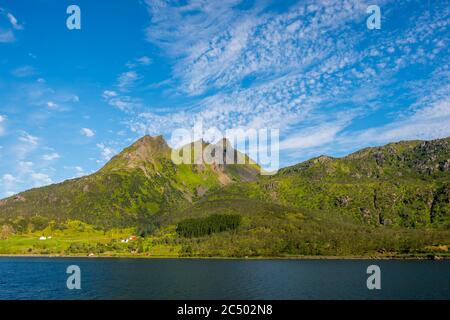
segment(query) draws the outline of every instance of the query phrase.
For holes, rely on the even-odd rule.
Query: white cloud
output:
[[[5,173],[1,178],[0,181],[6,193],[7,194],[4,195],[9,196],[16,193],[10,190],[12,190],[16,189],[17,185],[21,182],[17,177],[9,173]]]
[[[136,81],[140,78],[138,74],[134,71],[128,71],[119,75],[118,79],[118,83],[117,85],[121,91],[126,91],[132,87],[133,87]]]
[[[405,140],[411,140],[418,139],[427,140],[446,137],[450,136],[450,98],[447,98],[426,106],[417,110],[411,116],[407,116],[402,119],[395,121],[384,126],[368,129],[346,138],[351,141],[358,141],[368,143],[384,143]]]
[[[131,68],[129,69],[135,68],[139,66],[146,66],[150,65],[153,61],[152,59],[147,56],[143,56],[133,60],[133,62],[128,62],[126,65],[126,67]]]
[[[71,178],[76,178],[84,175],[85,173],[84,169],[80,166],[64,166],[64,169],[67,169],[73,171],[71,172],[75,171],[75,173],[73,177]]]
[[[21,30],[23,29],[23,25],[20,24],[15,16],[11,13],[0,7],[0,19],[2,15],[3,16],[8,20],[11,25],[12,28],[4,29],[0,29],[0,43],[10,43],[16,41],[14,33],[12,29]]]
[[[11,184],[17,181],[17,178],[10,174],[4,174],[2,178],[3,182],[6,184]]]
[[[39,138],[31,135],[29,133],[25,132],[23,132],[21,137],[19,137],[19,140],[28,144],[35,146],[38,144]]]
[[[108,104],[122,111],[126,112],[130,112],[134,111],[141,106],[141,104],[140,100],[127,95],[119,95],[116,91],[110,90],[107,90],[103,91],[102,96]]]
[[[84,175],[85,173],[83,168],[79,166],[75,166],[74,168],[76,172],[76,177],[79,177]]]
[[[102,95],[104,99],[107,99],[112,98],[117,96],[117,92],[110,90],[105,90]]]
[[[41,162],[36,165],[30,161],[17,161],[17,162],[12,169],[14,172],[2,174],[4,175],[0,177],[0,187],[3,187],[3,191],[6,196],[10,194],[14,194],[24,189],[32,187],[38,187],[49,184],[53,183],[53,179],[51,177],[48,172],[55,170],[52,168],[46,168],[46,165]],[[48,159],[53,159],[57,158],[56,154],[51,154]]]
[[[55,109],[59,106],[57,104],[52,101],[48,101],[47,103],[47,107],[49,107],[51,109]]]
[[[152,63],[152,59],[146,56],[143,56],[137,59],[136,60],[141,64],[147,66],[145,65],[150,65]]]
[[[107,146],[103,143],[96,144],[98,145],[96,146],[100,149],[103,160],[107,161],[111,159],[111,157],[115,155],[116,153],[116,151],[111,147]]]
[[[46,154],[42,156],[42,159],[46,161],[52,161],[60,158],[60,155],[57,153],[52,153],[50,154]]]
[[[30,176],[32,180],[35,187],[38,187],[46,185],[53,183],[53,182],[49,175],[42,173],[33,172]]]
[[[83,128],[80,130],[80,134],[81,134],[87,137],[93,137],[95,134],[96,133],[92,130],[88,128]]]
[[[141,104],[139,100],[130,96],[124,95],[119,95],[116,91],[110,90],[107,90],[103,91],[102,96],[106,101],[108,104],[122,111],[129,112],[141,106]]]
[[[18,30],[22,30],[23,28],[23,27],[18,21],[14,15],[10,13],[7,13],[7,16],[9,21],[13,27],[14,29]]]
[[[129,96],[118,96],[120,97],[113,98],[108,100],[108,104],[114,107],[119,109],[119,110],[127,112],[132,111],[137,108],[141,106],[141,105],[140,101],[136,99]]]
[[[334,125],[330,124],[331,125],[323,125],[319,127],[312,129],[308,129],[308,132],[302,132],[299,134],[291,135],[280,143],[280,150],[297,149],[303,149],[316,147],[324,145],[329,143],[333,141],[340,130],[342,130],[343,126]]]
[[[33,169],[34,163],[30,161],[19,161],[19,164],[17,169],[20,175],[24,175],[29,173],[33,171]]]

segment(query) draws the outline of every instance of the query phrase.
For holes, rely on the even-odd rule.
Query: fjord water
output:
[[[0,299],[450,299],[450,261],[398,260],[229,260],[173,259],[55,258],[4,257],[0,259]],[[366,271],[368,266],[374,264],[381,267],[381,290],[368,290],[366,284],[367,276]],[[66,268],[70,265],[78,265],[81,270],[81,290],[69,290],[66,286],[67,275]]]

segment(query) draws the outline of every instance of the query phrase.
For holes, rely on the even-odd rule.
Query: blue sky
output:
[[[280,130],[280,165],[285,166],[322,154],[341,156],[361,148],[407,139],[430,139],[450,136],[449,1],[352,1],[346,0],[312,1],[287,1],[189,0],[181,1],[125,0],[103,1],[12,0],[0,2],[0,198],[31,188],[91,173],[97,170],[112,156],[144,134],[163,134],[168,140],[174,129],[188,127],[201,119],[204,127],[231,128],[271,128]],[[66,8],[74,3],[81,8],[81,30],[68,30]],[[372,3],[381,7],[381,29],[368,30],[366,9]]]

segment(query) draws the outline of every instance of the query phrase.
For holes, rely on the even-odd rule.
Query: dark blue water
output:
[[[450,299],[450,261],[390,261],[360,260],[215,260],[137,259],[39,258],[10,258],[2,257],[0,261],[0,299]],[[366,268],[373,263],[381,267],[381,290],[368,290],[366,284],[367,277]],[[66,269],[69,265],[78,265],[81,269],[81,290],[68,290],[66,284],[67,276]]]

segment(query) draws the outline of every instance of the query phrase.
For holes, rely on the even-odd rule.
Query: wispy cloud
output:
[[[262,127],[287,128],[314,117],[313,111],[323,107],[335,97],[344,96],[345,79],[342,74],[352,65],[358,64],[358,54],[349,49],[352,45],[344,45],[347,38],[359,39],[345,23],[362,20],[362,6],[350,1],[330,1],[325,4],[310,1],[293,5],[286,13],[274,15],[264,12],[266,2],[261,2],[248,9],[238,9],[240,1],[211,2],[203,1],[190,1],[177,5],[164,1],[157,2],[147,1],[152,23],[147,31],[149,40],[157,44],[175,58],[173,76],[178,82],[178,89],[190,95],[197,95],[218,89],[190,107],[189,111],[174,115],[140,114],[132,124],[132,131],[147,128],[154,132],[158,123],[166,125],[180,118],[187,126],[197,120],[202,120],[206,126],[214,126],[224,129],[229,126],[258,128]],[[183,25],[173,25],[173,16],[185,20]],[[366,72],[358,79],[367,80],[374,72]],[[333,31],[336,35],[331,37]]]
[[[132,111],[137,108],[141,105],[138,99],[130,97],[131,96],[118,96],[118,97],[107,99],[108,104],[116,108],[126,112],[131,111]]]
[[[4,183],[9,184],[14,183],[17,179],[17,178],[10,174],[4,174],[2,178],[2,179]]]
[[[42,156],[42,160],[48,161],[52,161],[60,158],[60,155],[58,153],[54,152],[55,153],[46,154]]]
[[[36,74],[36,69],[35,71],[34,67],[30,66],[26,65],[28,66],[23,66],[15,69],[11,71],[11,74],[17,77],[21,78],[28,77],[32,76]]]
[[[11,26],[11,28],[3,29],[0,28],[0,43],[7,43],[14,42],[16,39],[13,30],[21,30],[23,29],[23,25],[19,23],[18,19],[10,12],[7,11],[1,7],[0,8],[0,18],[1,20],[4,16]]]
[[[280,150],[299,149],[305,149],[312,148],[325,145],[335,140],[338,133],[342,130],[344,126],[340,126],[332,124],[324,125],[314,128],[308,128],[307,132],[302,132],[296,135],[292,135],[288,138],[284,140],[280,143]]]
[[[8,12],[7,14],[6,14],[9,21],[14,29],[18,30],[22,30],[23,28],[23,26],[21,25],[13,14]]]
[[[111,157],[115,155],[117,152],[115,149],[110,146],[108,146],[104,143],[98,143],[97,146],[101,153],[101,158],[102,156],[103,161],[107,161],[111,159]]]
[[[133,112],[137,110],[141,105],[140,99],[131,96],[126,94],[129,90],[134,88],[136,84],[142,77],[138,75],[137,71],[129,71],[121,73],[118,77],[116,88],[118,90],[104,90],[102,94],[103,99],[110,105],[122,111],[127,112]]]
[[[103,91],[102,97],[105,99],[109,99],[117,96],[118,95],[117,92],[116,92],[112,90],[107,90]]]
[[[32,172],[30,176],[35,187],[38,187],[46,185],[53,183],[53,181],[49,175],[44,173],[38,172]]]
[[[149,66],[153,61],[154,60],[147,56],[142,56],[140,57],[135,59],[131,62],[129,62],[125,65],[130,69],[135,68],[139,66]]]
[[[12,157],[16,159],[23,160],[38,147],[39,142],[39,138],[31,135],[28,133],[24,131],[25,132],[22,132],[18,139],[19,143],[16,144],[11,147],[9,151]]]
[[[143,56],[136,59],[136,61],[142,65],[146,66],[151,64],[152,63],[152,59],[147,56]]]
[[[5,128],[6,117],[2,115],[0,115],[0,136],[4,135],[6,131]]]
[[[411,140],[420,139],[425,140],[434,139],[438,137],[446,137],[450,136],[450,98],[447,97],[446,99],[439,101],[415,111],[411,116],[407,116],[383,126],[371,128],[342,137],[341,141],[349,143],[370,144],[378,144],[404,140]]]
[[[333,0],[327,1],[301,1],[287,6],[284,11],[274,13],[269,8],[271,1],[259,1],[243,6],[241,1],[233,0],[219,2],[196,0],[181,2],[147,0],[150,24],[147,30],[147,39],[158,46],[173,59],[171,86],[180,94],[201,98],[182,110],[160,114],[149,110],[138,114],[128,122],[132,131],[143,133],[169,132],[178,126],[191,126],[197,120],[202,120],[206,127],[213,126],[223,130],[230,127],[281,128],[283,137],[282,146],[286,152],[295,153],[299,151],[321,151],[347,134],[347,127],[355,126],[381,109],[387,109],[393,105],[410,113],[429,104],[423,97],[433,95],[441,88],[444,95],[450,92],[445,86],[449,81],[448,73],[434,76],[427,73],[415,74],[423,79],[419,90],[412,89],[413,80],[403,77],[403,73],[423,68],[432,71],[449,62],[443,50],[449,45],[445,37],[450,11],[445,5],[425,6],[419,10],[409,12],[409,20],[399,29],[389,29],[379,33],[371,33],[365,28],[366,6],[363,2]],[[377,1],[383,8],[383,19],[394,19],[410,2]],[[447,133],[436,120],[424,125],[417,128],[427,138],[443,136]],[[402,124],[402,130],[393,130],[401,122],[393,122],[389,135],[390,139],[408,138],[407,129],[418,118],[411,118]],[[443,115],[444,104],[436,113]],[[173,23],[179,20],[184,24]]]
[[[95,133],[92,129],[87,128],[83,128],[80,130],[80,134],[87,137],[92,137],[96,134]]]
[[[140,78],[136,71],[128,71],[119,75],[118,80],[117,79],[118,84],[117,85],[120,90],[125,91],[126,91],[133,87],[135,84]]]
[[[199,94],[211,87],[221,88],[238,83],[250,74],[271,78],[275,74],[291,71],[295,68],[303,68],[330,54],[342,37],[338,33],[335,41],[326,35],[335,30],[340,30],[344,36],[348,29],[346,25],[349,21],[362,20],[365,7],[353,1],[329,1],[322,3],[315,1],[306,1],[295,5],[285,14],[272,15],[262,12],[266,3],[259,4],[250,9],[243,10],[235,9],[242,1],[188,1],[183,5],[174,5],[168,1],[161,1],[156,4],[152,1],[147,1],[151,18],[151,24],[147,31],[149,40],[156,43],[179,59],[174,68],[174,76],[181,81],[181,89],[190,94]],[[182,24],[173,24],[174,16],[186,22]]]
[[[29,161],[19,161],[15,167],[15,173],[7,173],[3,175],[0,179],[3,185],[5,191],[5,195],[8,196],[12,195],[18,192],[20,187],[25,184],[35,187],[39,187],[45,185],[53,183],[51,176],[47,173],[41,171],[37,171],[33,162]]]
[[[26,143],[30,145],[36,146],[38,144],[39,138],[31,135],[29,133],[25,132],[23,132],[21,136],[20,135],[19,140]]]

